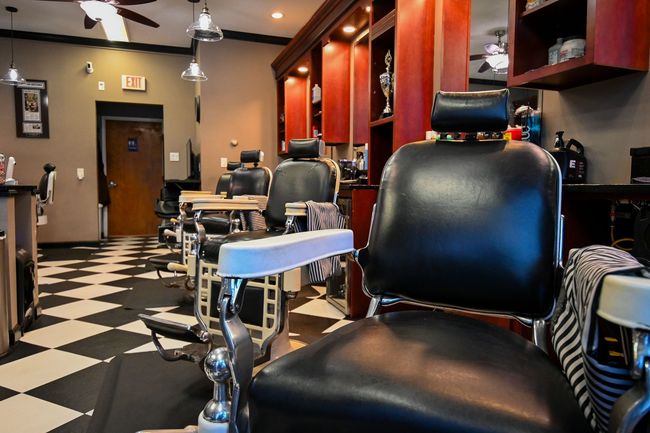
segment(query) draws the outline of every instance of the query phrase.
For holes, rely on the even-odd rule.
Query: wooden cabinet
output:
[[[284,102],[285,138],[286,144],[292,139],[306,138],[307,134],[307,99],[308,89],[307,91],[308,81],[306,77],[290,76],[284,82]]]
[[[539,6],[529,10],[525,9],[526,0],[510,0],[508,37],[510,61],[507,85],[560,90],[610,78],[636,71],[647,71],[649,60],[649,37],[648,33],[650,8],[647,0],[547,0]],[[567,38],[573,36],[584,38],[586,42],[585,55],[558,64],[548,65],[548,49],[556,43],[557,38]]]
[[[350,140],[350,74],[351,58],[350,54],[351,46],[348,41],[331,41],[322,47],[322,76],[323,80],[322,91],[322,137],[326,144],[331,145],[347,144]]]

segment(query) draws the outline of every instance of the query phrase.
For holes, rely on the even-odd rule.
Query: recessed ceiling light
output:
[[[278,11],[271,13],[272,18],[276,19],[280,19],[284,17],[284,14],[282,12]]]
[[[369,13],[371,10],[371,6],[366,6],[365,9],[365,11]]]
[[[301,73],[306,73],[310,70],[305,66],[300,66],[299,68],[298,66],[298,71]]]
[[[356,31],[356,27],[349,25],[344,27],[343,28],[343,32],[348,33],[354,33]]]

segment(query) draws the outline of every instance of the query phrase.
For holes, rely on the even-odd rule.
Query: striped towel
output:
[[[337,205],[333,203],[322,203],[311,201],[307,201],[307,231],[331,229],[340,229],[345,228],[346,222],[345,217],[341,214]],[[317,261],[308,265],[309,275],[309,280],[311,284],[323,282],[332,275],[341,271],[339,256]],[[294,229],[297,233],[302,230],[299,224],[294,224]]]
[[[557,308],[552,325],[552,343],[584,415],[596,432],[607,433],[610,414],[615,401],[633,385],[628,366],[622,361],[615,363],[603,363],[598,361],[599,328],[596,314],[602,281],[607,274],[630,272],[644,268],[634,257],[624,251],[604,246],[592,246],[570,251]]]

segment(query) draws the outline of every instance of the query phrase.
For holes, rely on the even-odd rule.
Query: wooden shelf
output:
[[[383,125],[388,123],[392,123],[394,119],[393,115],[373,121],[370,122],[370,126],[371,128]]]
[[[393,10],[371,26],[370,30],[371,40],[373,40],[390,30],[395,28],[396,16],[395,10]]]
[[[549,10],[561,4],[561,0],[547,0],[546,2],[541,5],[531,9],[522,12],[521,16],[522,18],[539,12],[545,10]]]

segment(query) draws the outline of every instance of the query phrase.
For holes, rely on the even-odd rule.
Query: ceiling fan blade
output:
[[[493,43],[489,43],[484,45],[485,51],[490,54],[496,54],[501,52],[501,47],[498,45]]]
[[[478,72],[481,73],[485,72],[490,69],[491,69],[491,65],[486,61],[479,67]]]
[[[92,19],[87,15],[85,15],[84,21],[84,25],[85,29],[91,29],[95,27],[97,23],[98,22]]]
[[[151,27],[158,28],[159,24],[140,14],[130,10],[115,6],[116,10],[117,10],[117,14],[125,18]]]
[[[469,60],[471,61],[484,59],[486,56],[482,54],[474,54],[469,56]]]
[[[111,0],[106,2],[109,3],[115,6],[129,6],[138,5],[155,2],[157,0]]]

